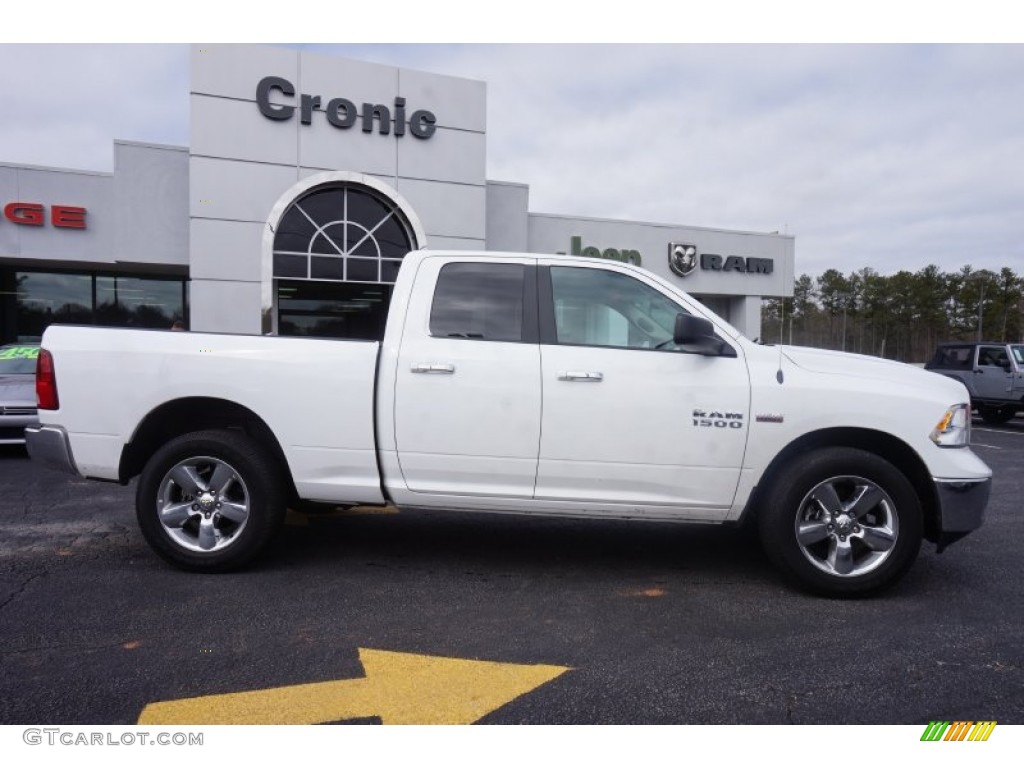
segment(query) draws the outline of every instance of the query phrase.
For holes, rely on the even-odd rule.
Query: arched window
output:
[[[403,257],[416,246],[412,227],[396,203],[371,188],[355,183],[336,183],[313,188],[291,204],[282,217],[274,233],[273,248],[273,278],[293,279],[385,284],[394,283]]]

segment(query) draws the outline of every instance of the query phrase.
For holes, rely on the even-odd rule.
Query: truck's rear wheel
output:
[[[901,472],[881,457],[858,449],[835,447],[818,450],[790,462],[776,477],[759,513],[761,539],[767,555],[785,574],[810,591],[831,596],[863,595],[885,588],[900,578],[916,559],[922,538],[922,508],[915,489]]]
[[[175,566],[190,571],[219,572],[240,568],[263,550],[283,519],[285,504],[280,469],[258,443],[242,433],[229,430],[211,430],[187,434],[172,440],[156,452],[147,463],[139,480],[136,498],[137,517],[144,537],[157,554]]]

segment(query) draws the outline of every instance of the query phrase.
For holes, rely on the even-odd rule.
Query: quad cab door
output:
[[[672,343],[676,316],[689,311],[654,280],[616,267],[553,259],[541,261],[538,274],[543,400],[540,449],[535,496],[537,500],[585,501],[595,511],[654,517],[665,516],[720,520],[733,502],[744,457],[749,420],[750,386],[741,346],[725,341],[718,356],[698,354]]]
[[[415,493],[528,499],[533,495],[540,431],[541,385],[537,330],[536,261],[525,259],[453,259],[449,256],[423,259],[417,274],[398,353],[394,403],[395,439],[399,465],[408,490]]]

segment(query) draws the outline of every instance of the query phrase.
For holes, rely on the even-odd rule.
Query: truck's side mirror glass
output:
[[[676,316],[673,341],[678,345],[689,345],[696,344],[710,336],[714,335],[713,325],[706,319],[684,313],[680,313]]]
[[[726,356],[735,357],[735,351],[715,336],[714,327],[711,322],[703,318],[679,312],[676,317],[674,331],[673,342],[678,346],[688,347],[692,351],[705,355]]]

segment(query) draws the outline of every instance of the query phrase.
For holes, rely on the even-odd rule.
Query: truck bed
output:
[[[57,363],[60,409],[47,417],[66,428],[79,472],[88,477],[118,481],[122,452],[151,414],[169,404],[192,398],[238,404],[252,412],[275,435],[287,461],[299,496],[311,500],[383,503],[374,440],[374,382],[379,343],[373,342],[64,326],[50,326],[45,340]]]

